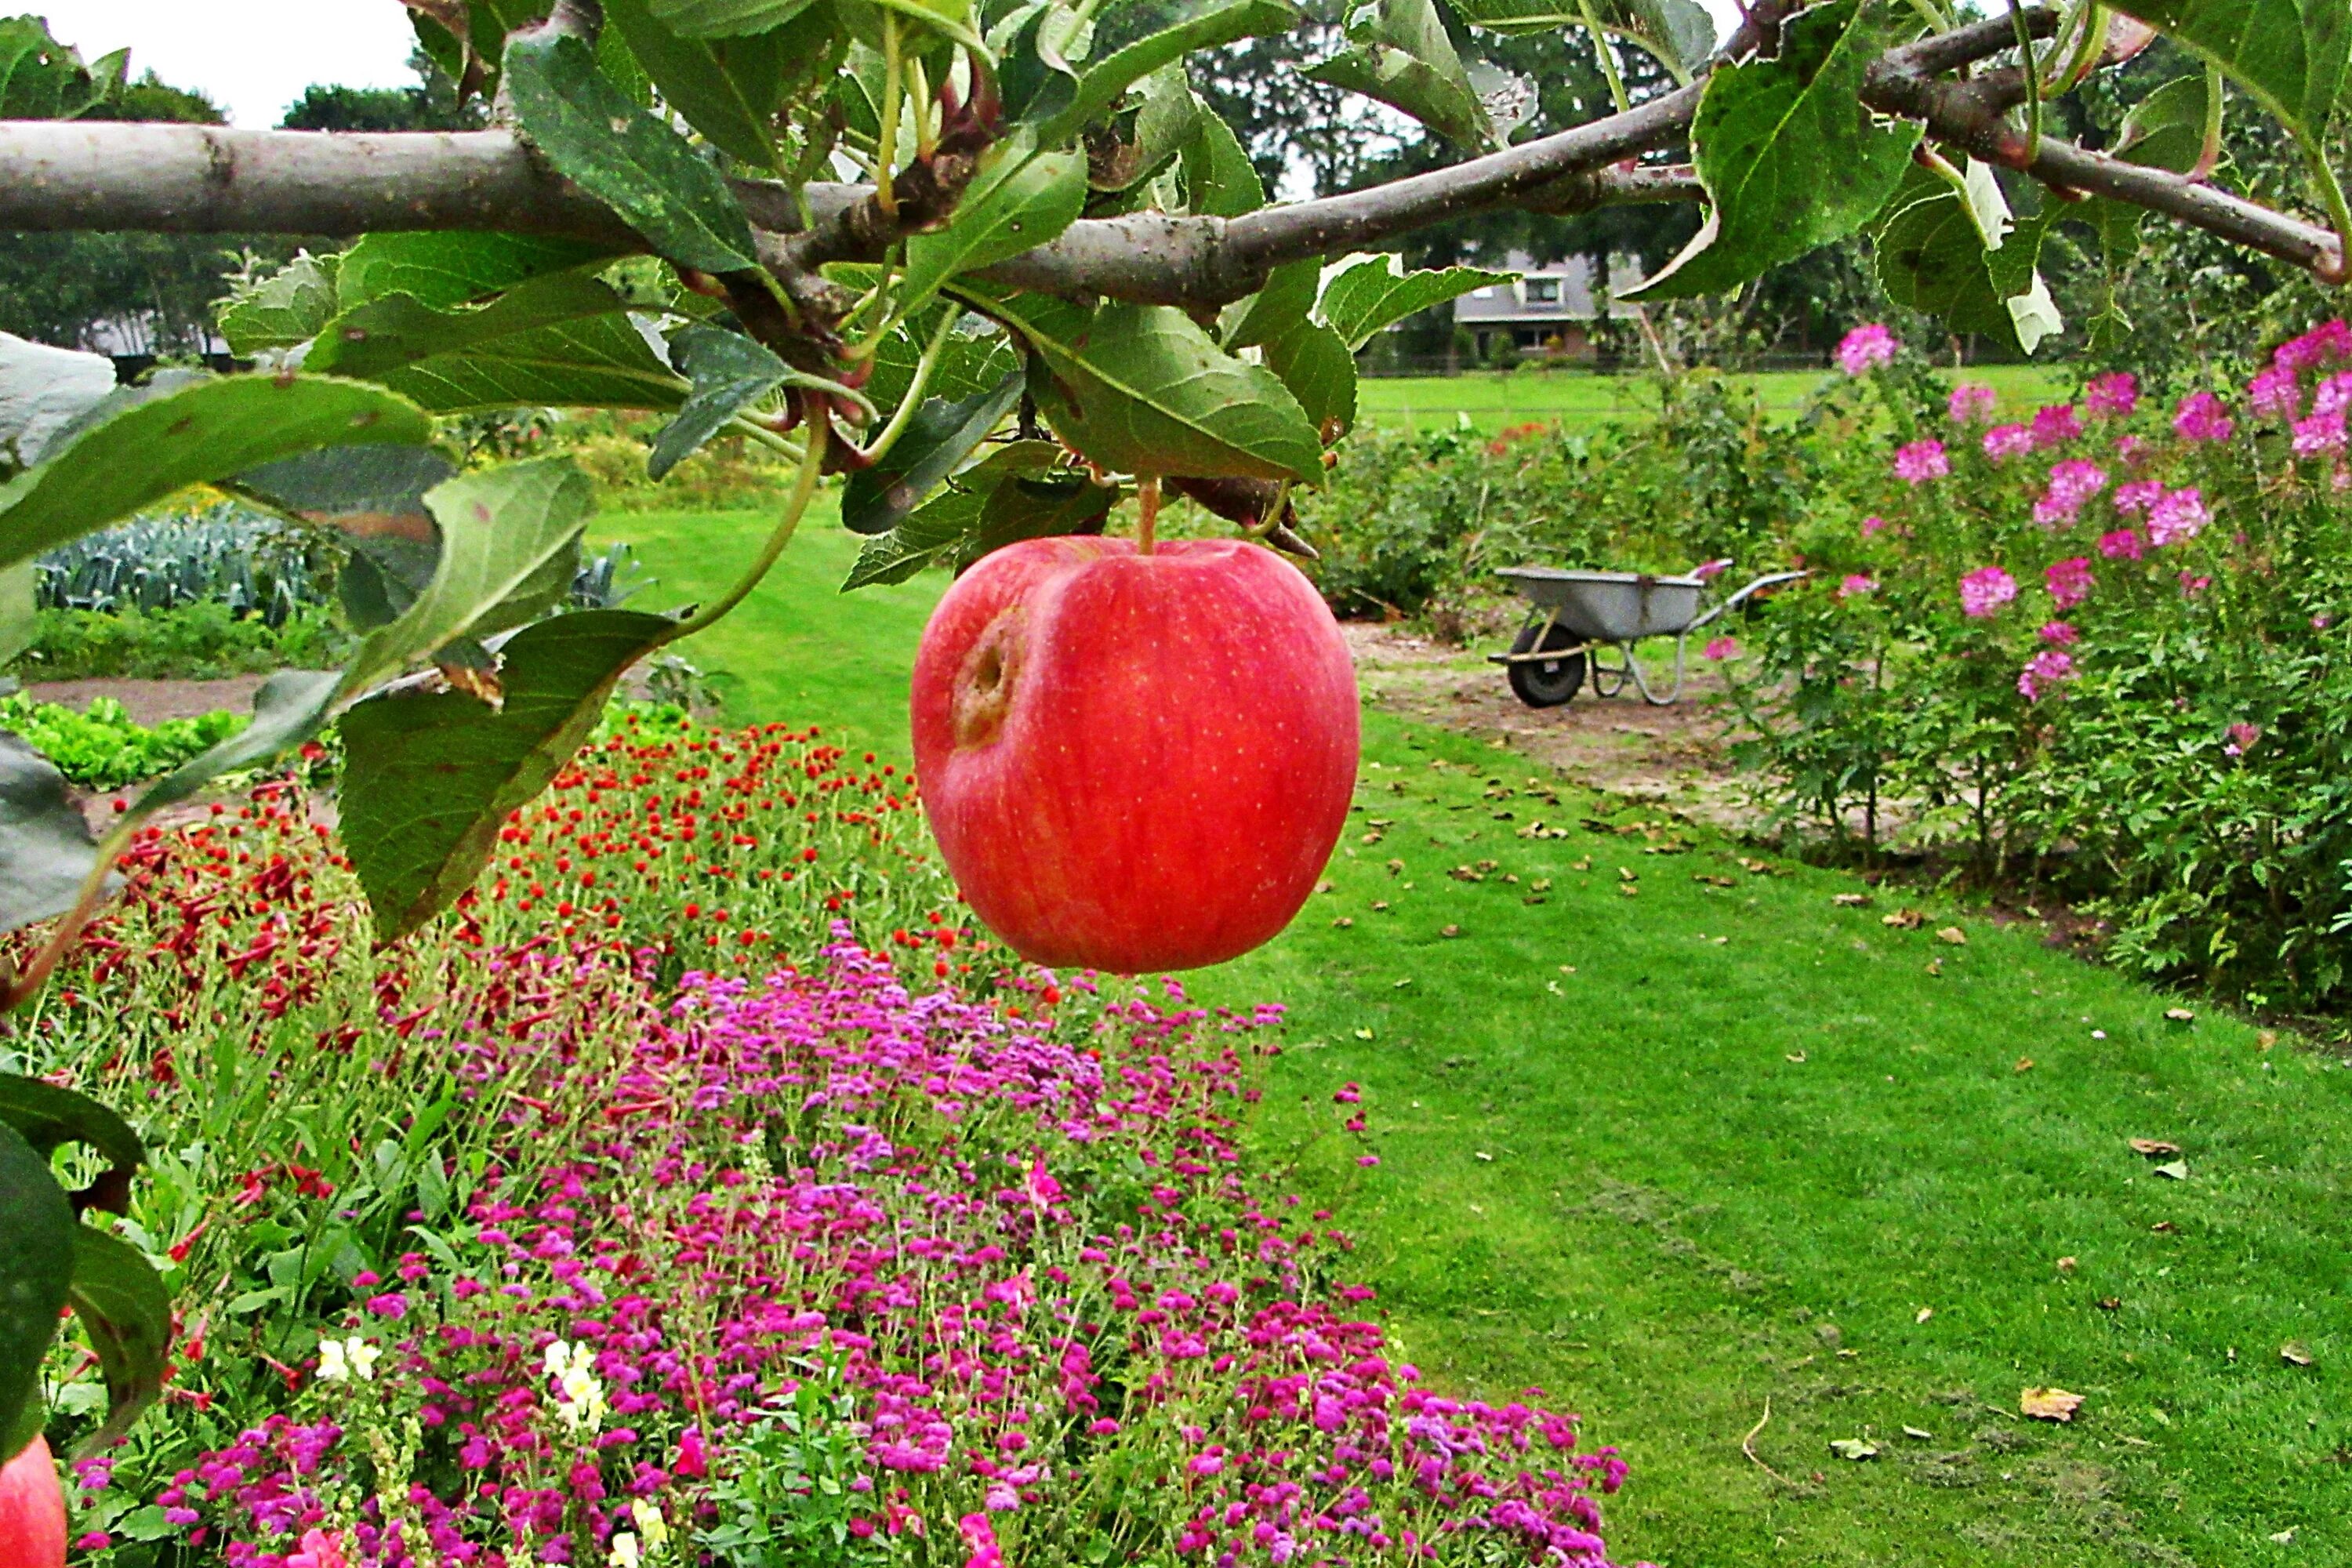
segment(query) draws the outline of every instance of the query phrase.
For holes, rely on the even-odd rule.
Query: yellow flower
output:
[[[630,1532],[624,1531],[614,1534],[612,1539],[607,1562],[611,1568],[640,1568],[641,1560],[637,1537]]]
[[[665,1550],[670,1533],[665,1519],[657,1507],[647,1500],[640,1498],[632,1500],[630,1507],[632,1518],[647,1552],[657,1556]]]

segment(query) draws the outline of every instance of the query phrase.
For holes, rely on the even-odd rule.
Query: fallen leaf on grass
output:
[[[2154,1174],[2170,1180],[2186,1180],[2189,1174],[2189,1164],[2183,1160],[2175,1160],[2154,1167]]]
[[[1572,871],[1580,872],[1591,871],[1591,861],[1589,856],[1571,863],[1568,868]]]
[[[2021,1057],[2014,1065],[2012,1069],[2014,1073],[2021,1074],[2032,1069],[2035,1065],[2033,1058],[2027,1057]]]
[[[1831,1450],[1840,1458],[1856,1462],[1868,1460],[1876,1457],[1879,1451],[1874,1445],[1863,1438],[1833,1439],[1830,1444]]]
[[[1618,874],[1621,881],[1631,882],[1637,880],[1640,874],[1628,868],[1621,866],[1618,869]]]
[[[1942,973],[1942,961],[1938,959],[1933,959],[1926,966],[1926,973],[1932,976],[1940,976]]]
[[[2099,1299],[2095,1304],[2101,1310],[2113,1311],[2119,1310],[2122,1304],[2119,1298],[2110,1296]]]
[[[2181,1152],[2179,1146],[2169,1141],[2135,1137],[2129,1140],[2129,1146],[2135,1152],[2148,1156],[2168,1156],[2178,1155]]]
[[[1335,890],[1335,884],[1329,880],[1324,880],[1316,887],[1315,891],[1319,894],[1329,894]]]
[[[2078,1260],[2075,1257],[2069,1255],[2057,1258],[2055,1268],[2063,1274],[2073,1274],[2079,1266]]]
[[[1353,923],[1352,918],[1344,916],[1337,919],[1332,922],[1335,929],[1345,929],[1352,927]]]
[[[2302,1367],[2314,1365],[2314,1358],[2307,1345],[2302,1341],[2291,1341],[2282,1345],[2280,1352],[2282,1361],[2287,1364]]]
[[[2020,1413],[2027,1417],[2060,1423],[2070,1423],[2084,1401],[2084,1396],[2057,1387],[2037,1388],[2029,1387],[2021,1392]]]
[[[1906,1436],[1922,1441],[1932,1441],[1934,1434],[1927,1430],[1906,1425],[1902,1427],[1903,1432]]]
[[[1386,868],[1391,876],[1400,875],[1405,868],[1405,863],[1400,858],[1392,858],[1386,862]]]
[[[1371,845],[1382,842],[1385,834],[1378,830],[1372,830],[1360,835],[1360,843],[1366,845]]]
[[[1458,937],[1461,933],[1459,925],[1454,924],[1449,924],[1441,929],[1441,937],[1449,938]]]
[[[2180,1023],[2192,1022],[2196,1016],[2193,1011],[2184,1007],[2175,1007],[2167,1010],[2164,1016],[2167,1020]]]
[[[1411,976],[1393,981],[1393,987],[1401,989],[1413,984],[1414,981]]]
[[[1916,929],[1924,922],[1923,912],[1914,909],[1905,908],[1881,917],[1882,925],[1905,930]]]
[[[1961,928],[1956,925],[1939,929],[1936,933],[1937,939],[1949,944],[1963,946],[1967,944],[1967,936]]]
[[[2295,1536],[2294,1529],[2289,1528],[2271,1534],[2267,1538],[2273,1543],[2284,1545],[2292,1544]]]
[[[1376,900],[1370,906],[1374,912],[1387,911],[1391,906],[1387,900]]]
[[[2159,1221],[2151,1226],[2152,1232],[2161,1234],[2172,1234],[2177,1232],[2177,1226],[2171,1221]]]
[[[1794,1052],[1786,1054],[1785,1059],[1791,1063],[1801,1064],[1805,1062],[1807,1058],[1805,1051],[1799,1050]]]
[[[1368,1026],[1356,1028],[1353,1032],[1355,1038],[1368,1041],[1374,1038],[1374,1030]]]
[[[1918,1310],[1915,1318],[1915,1322],[1921,1324],[1927,1322],[1934,1315],[1934,1308],[1923,1305]]]
[[[1622,896],[1630,898],[1638,896],[1639,890],[1638,885],[1629,882],[1620,884],[1618,890]]]
[[[1764,875],[1771,873],[1773,868],[1770,864],[1762,860],[1740,856],[1737,860],[1741,868],[1752,874]]]
[[[1721,888],[1730,888],[1736,886],[1736,879],[1727,877],[1705,874],[1694,874],[1692,880],[1698,883]]]
[[[2259,1049],[2266,1052],[2273,1047],[2277,1040],[2277,1032],[2273,1030],[2263,1030],[2257,1033],[2256,1041]]]
[[[1568,974],[1573,974],[1577,973],[1576,966],[1570,964],[1559,964],[1559,968],[1560,973]]]
[[[1479,1151],[1474,1152],[1476,1159],[1482,1162],[1491,1163],[1495,1157],[1489,1152]]]
[[[1871,895],[1861,893],[1839,893],[1832,896],[1832,901],[1836,907],[1850,908],[1860,908],[1868,907],[1873,901]]]

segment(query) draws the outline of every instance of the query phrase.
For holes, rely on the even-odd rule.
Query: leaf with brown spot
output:
[[[2084,1402],[2084,1396],[2055,1387],[2030,1387],[2021,1391],[2020,1414],[2031,1418],[2059,1423],[2070,1423]]]
[[[1843,908],[1867,908],[1873,901],[1871,895],[1861,893],[1839,893],[1832,896],[1832,901],[1835,906]]]
[[[2314,1357],[2306,1343],[2300,1341],[2290,1341],[2283,1344],[2280,1351],[2282,1361],[2287,1364],[2302,1367],[2308,1367],[2314,1364]]]
[[[1924,913],[1915,909],[1904,908],[1882,917],[1882,924],[1896,929],[1906,930],[1916,929],[1924,922]]]
[[[2136,1152],[2146,1156],[2158,1157],[2172,1156],[2179,1154],[2181,1151],[2179,1145],[2169,1141],[2136,1137],[2129,1140],[2129,1147]]]

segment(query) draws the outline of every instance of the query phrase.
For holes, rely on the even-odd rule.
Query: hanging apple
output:
[[[0,1568],[59,1568],[65,1560],[68,1517],[59,1477],[50,1450],[42,1436],[38,1435],[0,1469]]]
[[[948,865],[979,917],[1023,956],[1039,963],[1129,973],[1202,966],[1242,954],[1279,932],[1309,895],[1345,822],[1358,766],[1359,716],[1350,655],[1331,614],[1304,575],[1269,550],[1240,540],[1148,542],[1122,539],[1059,537],[1019,542],[982,559],[944,595],[924,633],[912,679],[912,737],[925,808]]]

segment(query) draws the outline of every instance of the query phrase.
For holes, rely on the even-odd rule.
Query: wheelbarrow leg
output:
[[[1622,691],[1627,680],[1627,667],[1633,662],[1629,645],[1612,643],[1606,645],[1595,642],[1590,656],[1590,679],[1595,696],[1612,700]],[[1600,651],[1604,646],[1617,650],[1624,662],[1613,668],[1606,666],[1600,659]]]
[[[1685,659],[1687,636],[1686,632],[1677,636],[1673,684],[1663,697],[1652,690],[1643,668],[1629,644],[1624,646],[1624,655],[1628,669],[1643,700],[1650,705],[1662,707],[1671,705],[1678,699],[1685,674]]]

